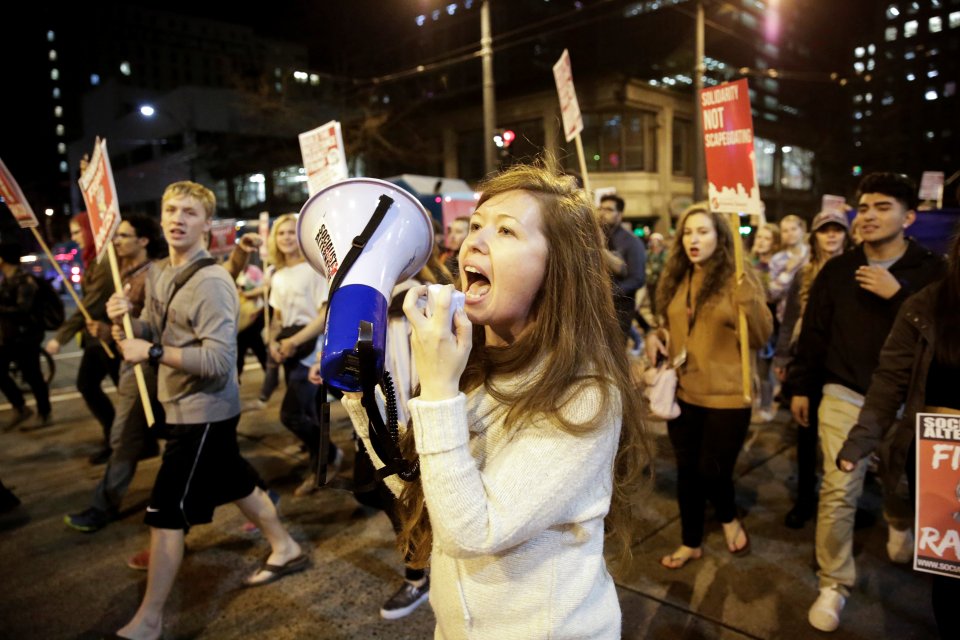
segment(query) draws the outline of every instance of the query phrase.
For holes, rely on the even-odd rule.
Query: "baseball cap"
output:
[[[845,229],[849,230],[849,222],[845,214],[837,211],[820,211],[814,218],[811,227],[811,231],[815,231],[827,224],[832,223],[837,224]]]

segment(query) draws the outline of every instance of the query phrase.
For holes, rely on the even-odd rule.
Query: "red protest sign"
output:
[[[120,222],[119,205],[116,196],[116,190],[105,142],[97,137],[92,156],[79,181],[82,195],[84,199],[96,246],[98,262],[102,257],[106,248],[110,242]]]
[[[960,578],[960,415],[917,413],[916,466],[917,472],[914,570]]]
[[[228,254],[233,248],[236,242],[236,219],[217,219],[212,222],[210,232],[210,237],[208,251],[215,256],[222,256]]]
[[[1,159],[0,160],[0,194],[12,213],[21,228],[39,227],[38,221],[17,183]]]
[[[699,95],[703,125],[709,204],[712,211],[760,215],[762,209],[756,175],[753,128],[747,80],[743,79],[702,90]]]

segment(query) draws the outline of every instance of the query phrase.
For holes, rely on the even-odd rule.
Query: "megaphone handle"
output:
[[[326,485],[327,467],[327,463],[330,447],[330,407],[327,397],[327,386],[324,382],[319,388],[316,403],[317,414],[319,426],[319,446],[316,483],[317,487],[322,487]]]

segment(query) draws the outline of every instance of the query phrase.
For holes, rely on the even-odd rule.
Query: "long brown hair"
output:
[[[541,162],[535,165],[517,165],[483,183],[479,206],[496,195],[521,190],[539,200],[543,231],[548,247],[544,281],[532,305],[530,321],[512,344],[504,347],[486,346],[483,327],[474,326],[474,343],[459,387],[465,392],[481,387],[507,409],[506,419],[515,425],[526,419],[547,416],[562,430],[580,435],[602,427],[606,407],[620,405],[623,414],[619,445],[613,467],[613,493],[605,529],[617,559],[628,559],[637,521],[631,502],[642,482],[651,456],[639,399],[628,377],[629,368],[613,306],[611,286],[601,259],[605,241],[592,204],[570,176],[557,176],[546,169]],[[426,565],[433,541],[420,481],[407,484],[399,500],[403,526],[399,539],[402,550],[416,567]],[[599,413],[586,423],[571,423],[560,412],[573,397],[586,390],[600,394]],[[530,375],[521,386],[506,388],[497,385],[495,377],[522,374]],[[412,429],[407,429],[404,445],[408,452],[413,449]]]
[[[691,215],[699,213],[709,217],[716,231],[717,241],[716,248],[712,256],[704,262],[705,275],[696,300],[696,307],[700,308],[713,297],[718,295],[728,284],[733,282],[735,274],[734,240],[730,227],[723,214],[709,211],[707,202],[700,202],[692,205],[684,211],[677,226],[678,236],[671,249],[657,288],[656,300],[657,308],[664,314],[684,278],[693,270],[693,264],[689,259],[683,245],[682,239],[686,222]],[[746,277],[752,277],[751,270],[745,270]]]

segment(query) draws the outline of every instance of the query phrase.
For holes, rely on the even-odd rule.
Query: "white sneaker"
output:
[[[840,615],[845,605],[846,599],[834,586],[821,588],[817,599],[808,612],[808,621],[810,625],[819,630],[829,632],[836,630],[839,625]]]
[[[891,561],[902,564],[912,561],[914,550],[914,537],[911,529],[900,530],[888,525],[888,539],[886,547],[888,555]]]

